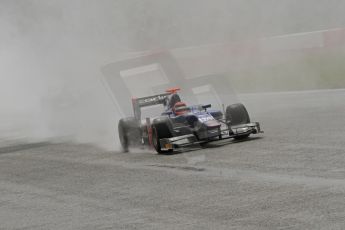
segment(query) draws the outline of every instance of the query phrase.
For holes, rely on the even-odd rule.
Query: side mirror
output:
[[[207,108],[211,108],[211,104],[206,104],[208,105],[202,105],[202,108],[206,110]]]

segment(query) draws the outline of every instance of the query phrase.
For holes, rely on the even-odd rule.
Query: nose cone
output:
[[[211,120],[203,123],[202,126],[197,133],[199,139],[208,139],[218,137],[220,134],[220,128],[221,124],[216,120]]]
[[[221,124],[216,120],[211,120],[204,122],[204,124],[208,129],[217,128],[221,126]]]

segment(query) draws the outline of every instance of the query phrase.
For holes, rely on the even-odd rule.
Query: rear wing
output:
[[[134,116],[137,120],[141,120],[141,108],[144,107],[151,106],[155,105],[160,104],[166,105],[168,98],[168,97],[171,93],[170,92],[168,93],[160,94],[152,96],[145,97],[139,98],[132,98],[133,112],[134,110]]]

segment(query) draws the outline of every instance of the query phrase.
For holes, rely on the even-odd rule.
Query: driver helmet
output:
[[[179,102],[175,103],[175,104],[173,108],[173,112],[176,114],[174,115],[182,115],[189,112],[190,111],[189,107],[187,107],[186,103],[182,102]]]

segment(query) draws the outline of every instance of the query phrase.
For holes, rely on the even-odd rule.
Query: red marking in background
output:
[[[323,32],[324,43],[324,47],[330,47],[334,46],[343,45],[345,44],[345,29],[341,29],[337,30],[332,30]]]
[[[261,50],[261,45],[260,40],[256,40],[252,41],[247,41],[243,42],[231,43],[227,44],[222,47],[224,51],[238,57],[239,56],[248,56],[259,55]]]
[[[134,104],[134,102],[138,99],[136,97],[132,97],[131,100],[132,100],[132,104]]]

